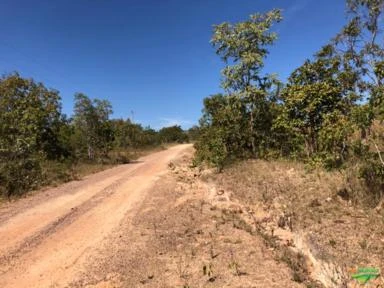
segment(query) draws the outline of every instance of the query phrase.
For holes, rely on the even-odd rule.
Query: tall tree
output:
[[[272,25],[282,20],[280,10],[273,10],[264,14],[257,14],[251,15],[249,20],[233,24],[227,22],[214,26],[214,32],[211,42],[217,53],[222,59],[226,65],[222,72],[222,86],[228,94],[224,95],[215,95],[204,100],[204,113],[201,123],[201,136],[196,146],[198,150],[198,158],[207,160],[218,166],[222,166],[228,157],[255,157],[261,154],[267,145],[271,130],[273,113],[271,104],[273,100],[269,93],[273,84],[277,82],[273,75],[262,75],[262,70],[264,66],[264,60],[268,53],[268,46],[272,45],[277,37],[276,33],[271,32]]]
[[[277,38],[277,34],[271,31],[273,24],[280,22],[282,18],[280,10],[275,9],[264,14],[257,14],[251,15],[249,20],[235,24],[223,23],[214,27],[214,34],[211,41],[216,50],[216,52],[227,65],[222,72],[223,77],[222,84],[223,88],[231,94],[235,94],[246,101],[247,111],[249,118],[248,124],[249,136],[249,140],[253,155],[256,156],[258,150],[257,143],[257,139],[264,138],[271,128],[271,121],[264,121],[271,117],[269,109],[268,96],[267,91],[275,81],[274,75],[261,75],[261,71],[264,66],[264,60],[268,53],[267,47],[273,44]]]
[[[377,115],[384,116],[384,35],[382,28],[382,21],[384,10],[384,0],[347,0],[349,11],[349,22],[339,34],[334,38],[334,43],[338,53],[342,56],[343,60],[344,66],[354,68],[359,74],[359,80],[356,86],[356,90],[361,94],[361,97],[367,99],[371,104]]]
[[[352,70],[343,69],[340,57],[334,53],[334,49],[331,45],[327,45],[318,53],[313,61],[308,60],[300,67],[293,72],[288,81],[288,83],[282,93],[282,99],[284,103],[281,113],[275,122],[275,126],[283,126],[296,135],[295,137],[303,139],[307,156],[312,156],[317,153],[324,150],[331,152],[341,151],[346,152],[345,147],[345,142],[350,130],[346,124],[346,118],[348,118],[355,103],[358,98],[355,93],[354,89],[357,79],[356,73]],[[324,131],[328,131],[331,126],[334,131],[331,133],[324,133]]]
[[[111,144],[113,140],[112,129],[111,125],[109,121],[109,117],[112,112],[112,108],[109,101],[96,99],[92,101],[85,95],[81,93],[77,93],[75,96],[75,109],[74,121],[76,128],[80,133],[80,138],[86,146],[88,159],[94,160],[97,154],[105,155],[111,147]]]

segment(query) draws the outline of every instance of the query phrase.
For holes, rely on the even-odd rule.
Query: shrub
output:
[[[23,159],[12,161],[13,162],[2,163],[0,167],[0,178],[2,185],[2,196],[9,198],[14,195],[20,195],[27,191],[37,188],[39,183],[42,179],[42,172],[39,160],[34,158],[30,158],[28,159]]]
[[[381,200],[384,195],[384,166],[374,155],[364,162],[360,168],[360,176],[364,181],[366,185],[367,189],[367,194],[372,197],[376,204]]]
[[[228,152],[225,143],[225,139],[222,131],[218,129],[212,128],[207,128],[201,136],[199,140],[195,145],[196,151],[195,159],[194,161],[196,165],[200,163],[205,162],[209,163],[218,168],[219,172],[223,169],[224,165],[228,159]]]

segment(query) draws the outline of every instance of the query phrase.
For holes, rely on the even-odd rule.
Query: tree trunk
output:
[[[250,128],[251,142],[252,154],[255,159],[256,157],[256,148],[255,144],[254,129],[254,124],[253,105],[252,103],[252,108],[250,114]]]
[[[88,145],[88,157],[91,161],[92,160],[94,159],[94,155],[93,150],[91,146],[92,145]]]

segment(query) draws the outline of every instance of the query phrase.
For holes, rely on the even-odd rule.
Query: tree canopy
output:
[[[263,75],[264,61],[269,54],[269,48],[277,38],[277,34],[273,31],[274,25],[282,20],[281,12],[277,9],[261,14],[253,14],[246,21],[235,23],[224,23],[214,26],[211,42],[216,52],[224,62],[225,66],[221,73],[225,94],[216,94],[204,99],[204,108],[200,123],[199,139],[195,145],[197,151],[195,161],[209,163],[221,169],[227,164],[237,159],[254,158],[287,157],[301,160],[315,165],[319,164],[329,169],[346,167],[352,163],[358,163],[359,171],[357,176],[365,179],[370,190],[376,195],[384,195],[384,163],[380,152],[384,144],[382,134],[375,132],[383,124],[384,102],[384,33],[381,28],[384,5],[384,0],[347,0],[348,19],[342,30],[313,56],[292,72],[285,84],[279,81],[276,75]]]

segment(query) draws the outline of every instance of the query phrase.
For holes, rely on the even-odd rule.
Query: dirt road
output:
[[[65,287],[75,279],[75,275],[82,271],[87,260],[102,244],[109,234],[116,230],[123,218],[131,217],[158,178],[166,172],[168,163],[182,152],[188,149],[191,145],[180,145],[142,158],[136,163],[121,166],[89,176],[83,180],[69,183],[57,188],[52,188],[16,202],[7,204],[0,208],[0,287]]]
[[[247,287],[306,287],[301,283],[294,282],[294,271],[280,260],[276,254],[257,232],[253,224],[254,219],[248,207],[232,199],[231,192],[218,190],[213,180],[214,171],[190,166],[194,148],[190,145],[181,145],[144,157],[135,163],[119,166],[55,188],[46,189],[26,198],[0,206],[0,288],[69,287],[103,288],[144,287],[148,288]]]

